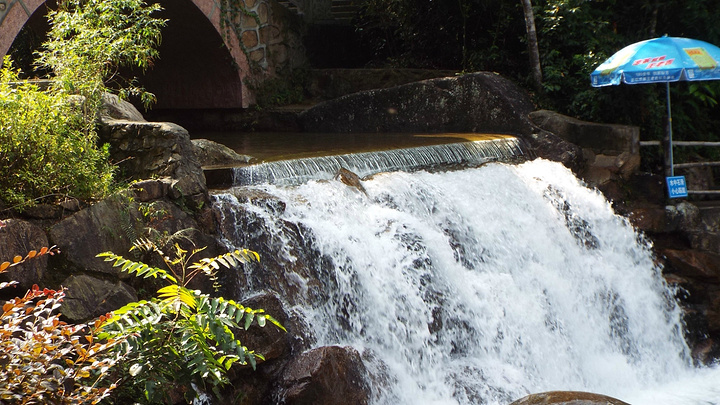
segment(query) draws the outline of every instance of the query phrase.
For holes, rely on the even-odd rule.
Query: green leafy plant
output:
[[[42,51],[37,54],[36,63],[45,71],[51,72],[49,89],[41,89],[32,83],[19,81],[20,72],[13,69],[9,58],[4,59],[0,76],[0,198],[0,206],[23,208],[39,200],[52,202],[67,195],[83,199],[102,198],[109,192],[113,181],[114,167],[109,163],[107,146],[99,145],[95,128],[103,94],[113,89],[122,95],[137,95],[147,106],[154,100],[154,96],[137,87],[132,79],[123,81],[117,73],[121,67],[147,68],[158,55],[157,50],[165,20],[155,18],[151,15],[161,8],[157,5],[148,6],[141,0],[59,0],[57,9],[49,13],[50,30]]]
[[[38,55],[37,63],[55,73],[55,89],[71,94],[81,94],[89,105],[88,113],[93,114],[98,110],[101,95],[110,88],[116,88],[120,90],[121,95],[137,95],[148,107],[154,100],[154,96],[135,85],[134,79],[123,80],[118,71],[123,67],[148,68],[158,56],[157,48],[161,40],[160,31],[167,21],[151,16],[162,9],[158,4],[147,5],[143,0],[60,0],[57,10],[50,11],[48,18],[51,28],[43,50]]]
[[[104,196],[110,190],[114,168],[108,161],[107,147],[97,147],[96,133],[86,131],[86,125],[74,106],[66,96],[42,90],[31,82],[19,82],[17,70],[13,70],[7,57],[0,72],[0,167],[0,206],[31,205],[38,200],[50,200],[68,195],[85,199]]]
[[[93,324],[68,325],[60,319],[58,311],[65,293],[63,287],[58,290],[42,289],[35,285],[22,297],[17,297],[4,303],[0,317],[0,403],[27,404],[97,404],[115,388],[114,384],[105,382],[109,369],[115,365],[119,358],[113,349],[122,340],[114,339],[98,341],[93,337],[96,330],[106,320],[103,316]],[[56,247],[44,247],[38,251],[32,250],[25,257],[15,256],[12,260],[0,263],[0,273],[31,259],[45,255],[53,255],[60,252]],[[11,281],[0,283],[0,290],[17,283]]]
[[[146,401],[151,403],[169,399],[179,385],[188,401],[209,390],[219,397],[219,388],[228,382],[227,372],[234,363],[255,367],[257,360],[264,360],[263,356],[245,347],[237,337],[236,332],[247,329],[253,324],[263,327],[269,322],[285,331],[280,323],[261,309],[248,308],[234,301],[216,297],[188,288],[188,284],[197,276],[202,274],[217,284],[217,272],[221,267],[232,268],[240,264],[259,260],[257,253],[244,249],[192,262],[194,256],[204,249],[194,249],[190,252],[174,243],[171,255],[166,255],[157,244],[147,238],[135,241],[133,248],[159,255],[165,265],[165,269],[130,260],[111,252],[97,254],[124,272],[140,277],[162,280],[165,284],[154,298],[131,303],[116,311],[104,324],[99,338],[108,339],[126,338],[125,377],[119,384],[128,384],[143,392]]]

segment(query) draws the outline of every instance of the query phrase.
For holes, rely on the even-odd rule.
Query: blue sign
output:
[[[666,178],[669,196],[671,198],[676,198],[687,197],[688,195],[686,183],[685,176],[675,176],[671,177]]]

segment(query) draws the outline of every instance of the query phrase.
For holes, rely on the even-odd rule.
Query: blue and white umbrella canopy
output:
[[[635,84],[664,82],[714,80],[720,79],[720,48],[704,41],[685,38],[664,36],[631,44],[617,52],[594,70],[591,75],[592,86],[597,87],[613,85],[619,85],[621,81],[627,84]]]
[[[590,73],[592,87],[599,87],[622,84],[666,83],[667,94],[668,138],[668,175],[674,176],[672,145],[672,123],[669,82],[688,81],[720,80],[720,48],[704,41],[678,37],[670,37],[665,36],[630,44],[617,52]]]

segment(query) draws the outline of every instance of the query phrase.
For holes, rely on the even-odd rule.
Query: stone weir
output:
[[[508,135],[474,135],[470,141],[366,152],[332,155],[264,162],[227,168],[213,168],[205,170],[208,185],[213,188],[259,184],[295,185],[312,180],[327,180],[337,176],[340,171],[350,171],[362,178],[381,172],[396,171],[439,170],[457,167],[477,166],[492,161],[500,161],[507,162],[524,160],[534,156],[522,139]]]

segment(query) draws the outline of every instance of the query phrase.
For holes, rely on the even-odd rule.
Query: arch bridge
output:
[[[306,61],[300,34],[293,29],[294,20],[298,20],[297,15],[328,15],[317,11],[317,7],[332,7],[332,1],[322,0],[295,1],[294,6],[302,6],[304,13],[273,0],[229,0],[249,13],[240,13],[239,21],[234,21],[234,32],[223,28],[223,0],[156,0],[164,9],[159,17],[168,19],[167,27],[163,31],[163,42],[159,49],[160,55],[153,68],[144,73],[141,82],[150,91],[157,95],[159,109],[209,109],[246,108],[255,103],[252,86],[284,69],[291,69]],[[0,56],[7,54],[23,28],[45,35],[48,29],[46,18],[48,6],[52,7],[54,0],[0,0]]]

